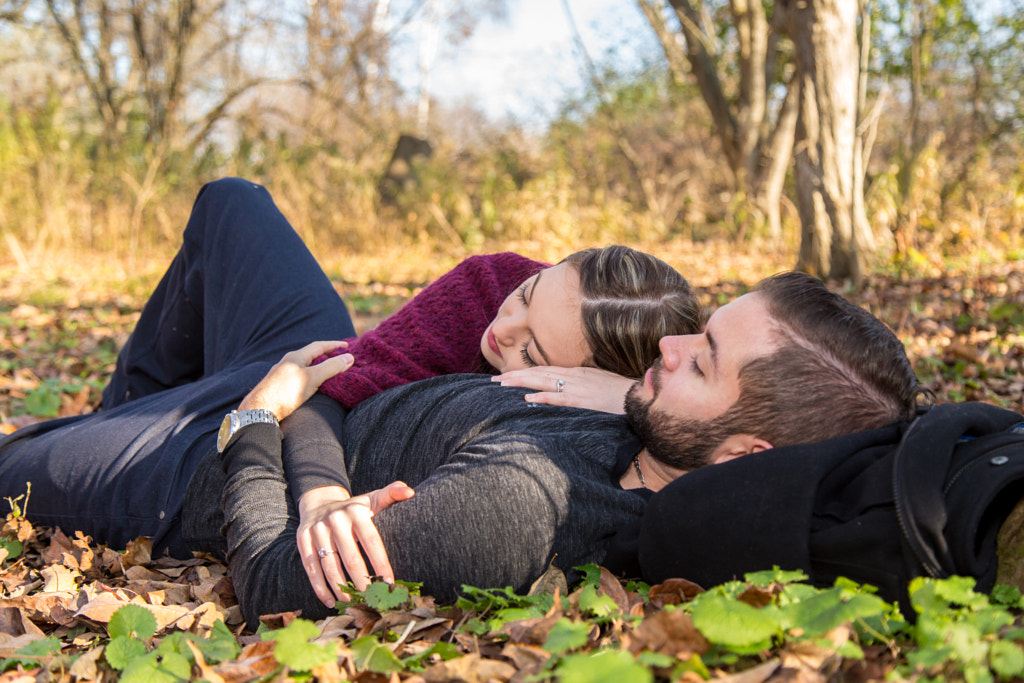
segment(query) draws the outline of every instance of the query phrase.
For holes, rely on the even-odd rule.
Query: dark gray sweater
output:
[[[221,464],[227,480],[210,466],[199,469],[185,509],[186,535],[196,547],[216,548],[202,542],[197,511],[212,491],[221,490],[228,558],[235,589],[247,621],[254,626],[260,614],[300,609],[313,619],[330,613],[313,594],[296,548],[297,513],[293,502],[304,490],[330,483],[345,485],[355,496],[400,479],[415,488],[416,496],[382,511],[374,518],[399,579],[422,582],[424,592],[445,601],[455,598],[461,586],[525,588],[552,563],[563,569],[602,560],[615,531],[640,519],[646,497],[620,488],[618,481],[641,445],[623,417],[580,409],[534,406],[523,401],[524,390],[502,387],[485,376],[451,375],[397,387],[363,402],[346,417],[336,402],[315,398],[277,428],[266,424],[248,427],[225,453]]]

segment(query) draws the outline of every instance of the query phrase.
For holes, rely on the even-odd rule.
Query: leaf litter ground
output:
[[[272,676],[326,680],[533,680],[698,680],[733,677],[737,680],[868,680],[921,673],[974,679],[1017,678],[1024,674],[1018,594],[995,605],[968,592],[964,601],[981,600],[998,614],[996,637],[970,619],[943,610],[942,629],[966,628],[961,652],[900,624],[899,616],[863,589],[845,587],[820,598],[838,618],[809,638],[807,624],[778,616],[800,591],[814,591],[796,579],[746,582],[705,592],[682,579],[653,587],[622,583],[595,567],[586,585],[569,587],[556,570],[543,577],[532,596],[515,596],[506,591],[476,591],[456,605],[436,605],[430,596],[367,594],[330,619],[311,625],[293,613],[267,617],[265,633],[253,634],[243,627],[225,566],[207,556],[184,562],[150,557],[145,538],[120,553],[98,545],[74,531],[37,528],[11,513],[1,534],[0,657],[5,657],[2,680],[89,680],[116,675],[125,680],[173,680],[250,681]],[[842,292],[889,323],[906,345],[921,379],[941,401],[981,400],[1024,412],[1024,263],[1008,263],[978,271],[923,278],[872,277],[860,290]],[[136,321],[147,287],[111,294],[68,280],[58,282],[59,295],[26,297],[13,276],[0,287],[0,422],[5,432],[50,417],[95,411],[118,349]],[[413,295],[420,283],[337,283],[348,301],[372,302],[355,310],[357,330],[372,326],[386,310]],[[749,284],[693,278],[709,307],[746,292]],[[135,605],[154,619],[139,632],[118,625],[124,605]]]

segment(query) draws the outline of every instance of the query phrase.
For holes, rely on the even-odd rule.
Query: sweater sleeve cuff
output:
[[[221,455],[221,467],[229,477],[250,466],[275,468],[283,470],[281,455],[282,432],[278,426],[265,423],[257,423],[245,427],[236,436]]]

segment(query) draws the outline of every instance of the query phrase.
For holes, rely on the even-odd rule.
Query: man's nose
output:
[[[679,367],[681,360],[685,355],[690,342],[691,335],[676,335],[670,336],[662,337],[658,344],[662,355],[663,364],[666,370],[673,371]]]

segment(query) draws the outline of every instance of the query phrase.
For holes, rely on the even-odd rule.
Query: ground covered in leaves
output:
[[[1011,590],[988,596],[974,594],[968,581],[919,582],[913,600],[931,616],[911,626],[891,607],[860,586],[842,584],[823,592],[802,584],[799,576],[774,570],[704,592],[682,579],[661,586],[624,585],[594,566],[582,586],[568,586],[552,571],[530,596],[471,589],[458,605],[438,605],[412,588],[375,586],[333,617],[313,625],[292,614],[270,616],[259,634],[243,628],[225,566],[207,557],[181,563],[151,558],[144,538],[123,553],[102,547],[70,530],[35,529],[17,514],[25,500],[16,502],[0,535],[0,656],[1,680],[176,680],[243,681],[285,678],[330,680],[607,681],[698,680],[729,677],[751,683],[766,680],[867,680],[924,675],[984,681],[1024,676],[1020,595]],[[981,400],[1024,412],[1024,263],[1010,262],[934,277],[875,275],[860,288],[839,290],[889,323],[906,345],[920,377],[940,401]],[[42,419],[94,411],[117,354],[154,280],[127,283],[116,289],[91,287],[69,276],[46,281],[0,270],[0,424],[6,432]],[[357,328],[364,329],[414,293],[422,282],[338,282],[338,289],[355,308]],[[710,307],[743,293],[758,277],[749,280],[693,278]]]

